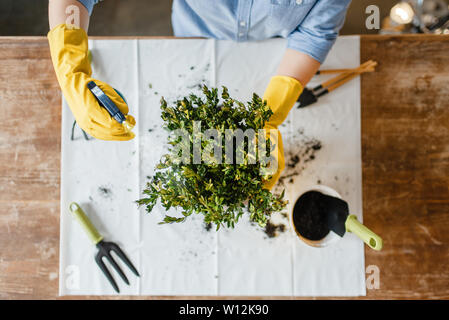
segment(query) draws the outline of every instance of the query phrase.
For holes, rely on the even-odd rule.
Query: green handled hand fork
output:
[[[103,258],[106,258],[127,285],[129,285],[129,282],[126,276],[119,266],[114,260],[111,254],[113,252],[127,265],[136,276],[140,277],[139,273],[125,254],[118,245],[112,242],[107,242],[103,240],[103,236],[100,234],[81,208],[77,203],[73,202],[69,205],[70,211],[84,229],[91,240],[99,250],[95,257],[96,262],[114,289],[118,293],[120,292],[119,288],[111,274],[104,263]]]

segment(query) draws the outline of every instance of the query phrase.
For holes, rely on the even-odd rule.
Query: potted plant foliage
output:
[[[214,224],[217,230],[222,226],[233,227],[246,212],[251,220],[264,228],[272,213],[282,211],[285,207],[284,193],[276,195],[263,187],[263,181],[270,178],[270,174],[265,169],[269,164],[265,161],[254,161],[256,156],[260,160],[262,153],[269,154],[274,145],[268,138],[265,150],[257,150],[257,155],[250,152],[252,142],[266,141],[262,130],[272,113],[266,102],[254,93],[251,101],[245,104],[230,97],[227,88],[223,87],[220,96],[219,89],[203,86],[203,98],[192,94],[170,106],[162,97],[161,101],[162,117],[165,129],[170,133],[168,142],[171,146],[169,152],[163,156],[143,192],[143,198],[137,201],[139,205],[145,206],[147,212],[151,212],[158,200],[165,209],[178,208],[180,212],[178,217],[166,215],[161,223],[182,222],[193,214],[202,214],[206,224]],[[249,130],[255,133],[253,137],[246,139],[240,144],[236,144],[236,137],[227,133],[246,132]],[[195,160],[195,145],[200,146],[202,154],[199,162]],[[239,154],[241,162],[229,162],[227,156],[236,159]],[[216,135],[213,140],[208,135],[211,129],[215,130]],[[182,130],[187,136],[171,135]],[[187,151],[187,156],[180,157],[183,151]],[[229,142],[233,147],[229,155]]]

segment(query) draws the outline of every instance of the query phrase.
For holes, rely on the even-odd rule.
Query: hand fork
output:
[[[111,274],[104,263],[103,258],[106,258],[122,279],[129,286],[129,282],[126,276],[112,257],[111,252],[114,252],[131,270],[136,276],[140,277],[139,273],[118,245],[112,242],[107,242],[103,240],[103,236],[100,234],[81,208],[77,203],[73,202],[69,206],[70,211],[77,219],[86,232],[89,237],[99,250],[95,257],[96,262],[114,289],[118,293],[120,292],[119,288]]]

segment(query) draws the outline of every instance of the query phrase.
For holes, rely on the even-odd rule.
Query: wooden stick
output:
[[[318,70],[316,74],[318,75],[325,74],[329,74],[340,73],[349,72],[353,70],[354,69],[326,69],[322,70]]]
[[[321,84],[322,87],[326,88],[344,79],[350,75],[355,73],[356,75],[369,71],[374,71],[374,68],[377,64],[377,62],[370,60],[364,63],[358,67],[353,69],[350,72],[346,72],[335,77]]]
[[[344,78],[348,75],[354,72],[357,72],[357,70],[361,69],[367,66],[372,65],[370,64],[374,62],[372,60],[368,60],[370,61],[367,61],[358,67],[351,70],[352,71],[346,72],[345,72],[337,76],[326,81],[321,84],[322,87],[327,87],[333,84],[334,83],[339,81]]]
[[[321,70],[317,71],[316,75],[323,75],[339,73],[348,73],[354,71],[356,68],[352,69],[329,69]],[[375,70],[369,70],[365,72],[372,72]]]
[[[316,74],[319,75],[332,74],[339,73],[343,73],[352,72],[356,70],[358,68],[346,68],[344,69],[330,69],[318,70]],[[367,71],[370,72],[372,71]]]
[[[375,67],[377,64],[377,62],[376,61],[373,65],[369,65],[364,68],[360,69],[356,72],[351,73],[346,76],[339,81],[325,88],[328,90],[328,92],[332,91],[346,83],[363,73],[366,72],[367,69],[371,69]]]

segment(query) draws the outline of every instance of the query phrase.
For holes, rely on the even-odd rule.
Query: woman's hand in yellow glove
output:
[[[135,119],[130,115],[128,115],[128,107],[126,103],[114,89],[106,83],[96,80],[91,77],[92,72],[88,56],[88,40],[86,32],[80,28],[71,28],[64,24],[60,24],[48,33],[48,37],[53,65],[62,91],[79,126],[85,131],[95,138],[105,140],[129,140],[135,137],[131,131],[126,130],[123,125],[114,120],[105,108],[101,107],[96,98],[87,87],[88,82],[94,81],[115,104],[125,116],[128,122],[131,126],[135,126]]]
[[[278,180],[285,166],[284,153],[282,139],[278,126],[286,119],[289,112],[299,97],[303,89],[303,87],[299,81],[293,78],[285,76],[276,76],[272,77],[263,97],[263,101],[265,99],[273,114],[265,125],[266,134],[266,138],[271,140],[272,144],[274,147],[272,154],[277,162],[277,169],[270,179],[264,182],[264,188],[271,190]]]

